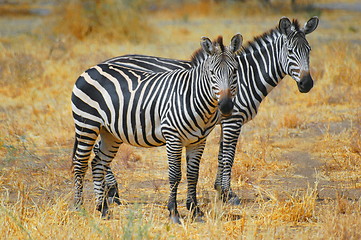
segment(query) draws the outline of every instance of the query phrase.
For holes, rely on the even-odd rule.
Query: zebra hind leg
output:
[[[109,193],[117,192],[117,188],[116,185],[107,185],[106,175],[108,170],[110,167],[109,165],[115,156],[118,150],[120,143],[116,141],[114,137],[107,131],[103,130],[100,135],[101,139],[98,144],[94,151],[95,155],[94,159],[92,161],[92,169],[93,177],[94,189],[96,196],[96,209],[102,213],[102,218],[108,217],[109,209],[109,204],[112,202],[109,202]]]
[[[118,184],[112,171],[109,165],[106,172],[105,181],[106,197],[107,197],[109,204],[115,203],[119,205],[121,204],[120,198],[119,195]]]
[[[76,134],[75,139],[72,161],[73,165],[72,168],[74,175],[74,186],[75,190],[74,201],[74,208],[78,210],[83,203],[83,186],[85,174],[88,168],[88,163],[91,153],[94,144],[97,137],[97,132],[94,132],[92,139],[89,134],[87,136],[83,136],[79,134]]]
[[[110,166],[107,166],[106,170],[104,190],[105,191],[105,195],[107,199],[109,204],[115,203],[119,205],[121,204],[119,195],[118,184],[112,171]],[[99,152],[99,143],[95,144],[94,148],[94,152],[96,156]]]

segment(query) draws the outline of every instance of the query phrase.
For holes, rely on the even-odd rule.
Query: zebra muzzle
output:
[[[310,74],[306,74],[308,75],[304,75],[297,84],[298,86],[299,91],[302,93],[306,93],[310,91],[312,89],[313,85],[313,80]]]
[[[220,111],[223,116],[229,116],[233,113],[232,112],[234,105],[233,99],[232,95],[228,94],[224,96],[221,95],[219,102],[218,101],[218,106]]]

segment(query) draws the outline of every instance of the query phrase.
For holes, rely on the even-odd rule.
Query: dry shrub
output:
[[[161,9],[158,11],[163,17],[166,16],[177,19],[183,18],[186,22],[190,18],[208,17],[212,16],[216,18],[234,16],[234,17],[241,16],[243,17],[248,16],[261,14],[267,11],[267,7],[264,3],[264,1],[220,1],[198,0],[190,0],[180,1],[177,3],[174,1],[166,1],[166,0],[159,4]]]
[[[321,141],[317,144],[315,144],[315,151],[319,153],[323,159],[327,160],[324,165],[322,169],[324,174],[334,180],[358,180],[361,172],[361,165],[360,158],[361,160],[360,150],[361,150],[360,146],[361,138],[359,129],[348,129],[338,134],[326,133]]]
[[[279,127],[294,128],[296,128],[300,126],[302,122],[296,114],[292,113],[287,113],[283,118],[279,124]]]
[[[243,185],[246,183],[251,183],[260,181],[264,178],[272,174],[277,173],[283,172],[290,167],[290,163],[285,161],[276,161],[280,158],[280,154],[282,153],[278,147],[273,146],[273,141],[269,135],[264,136],[260,135],[261,136],[255,136],[247,140],[245,139],[240,139],[237,145],[237,148],[235,156],[235,161],[232,170],[232,176],[237,180],[239,185]]]
[[[355,103],[360,102],[361,77],[359,69],[361,68],[361,55],[360,57],[361,47],[358,45],[351,46],[340,42],[336,42],[326,46],[325,49],[319,49],[324,51],[320,56],[325,58],[323,62],[325,71],[323,76],[317,84],[322,84],[316,87],[319,89],[318,102],[325,100],[327,104],[349,104],[353,105]]]
[[[356,130],[352,136],[351,138],[350,149],[351,152],[357,154],[361,156],[361,130]]]
[[[336,201],[335,208],[335,212],[339,214],[343,214],[350,213],[351,208],[350,208],[351,206],[349,202],[345,196],[339,192],[337,192],[336,195]]]
[[[141,0],[132,1],[124,0],[118,1],[114,0],[96,1],[77,0],[73,1],[68,0],[63,3],[59,11],[57,20],[54,29],[56,33],[74,36],[76,38],[81,40],[89,36],[103,40],[119,40],[140,41],[149,39],[152,31],[148,21],[144,5]]]
[[[344,198],[337,197],[336,201],[334,206],[325,207],[320,215],[320,225],[321,229],[320,229],[323,234],[322,239],[344,239],[346,240],[361,239],[361,228],[359,227],[361,215],[360,214],[361,210],[361,206],[360,202],[353,202],[348,200]],[[340,208],[340,204],[342,205]]]
[[[23,52],[10,50],[5,49],[0,47],[0,76],[2,84],[20,87],[24,87],[29,83],[38,79],[42,76],[43,72],[43,68],[42,63],[37,57],[30,53]],[[10,94],[10,91],[7,91],[7,94]]]
[[[317,184],[312,188],[308,187],[306,191],[303,193],[297,191],[291,194],[285,193],[288,196],[284,199],[279,199],[275,195],[265,191],[260,189],[260,196],[266,194],[270,199],[270,200],[261,204],[260,208],[261,208],[259,216],[261,221],[268,225],[270,225],[287,222],[295,223],[306,222],[312,222],[316,220],[315,210],[318,191],[317,190]]]

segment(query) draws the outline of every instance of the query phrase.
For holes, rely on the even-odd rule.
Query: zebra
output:
[[[237,56],[238,66],[238,90],[234,102],[234,107],[232,116],[221,120],[221,133],[218,160],[218,168],[214,187],[223,201],[235,205],[240,205],[240,200],[236,193],[231,189],[231,171],[233,164],[237,142],[243,125],[254,118],[262,101],[281,80],[287,75],[291,76],[296,82],[300,93],[308,93],[313,88],[313,80],[310,74],[309,58],[311,49],[310,45],[306,39],[306,35],[312,33],[317,27],[320,20],[316,16],[309,19],[302,28],[297,20],[290,21],[287,17],[282,17],[279,21],[278,26],[257,37],[246,46]],[[132,67],[141,67],[143,71],[153,72],[169,70],[173,70],[177,68],[186,69],[190,66],[188,61],[153,57],[154,56],[132,55],[127,55],[110,60],[114,63],[128,64]],[[109,183],[115,186],[116,181],[110,168],[107,172]],[[109,198],[117,196],[117,189],[115,188]],[[151,64],[142,64],[146,62]]]
[[[153,73],[141,71],[137,69],[123,66],[106,61],[88,69],[80,75],[75,84],[72,93],[72,110],[75,126],[75,140],[73,152],[73,164],[75,195],[74,200],[75,207],[79,208],[83,201],[82,194],[84,177],[92,149],[96,155],[91,161],[94,189],[96,196],[96,209],[101,212],[102,217],[108,216],[109,205],[105,195],[108,189],[105,182],[110,180],[104,175],[110,169],[109,165],[122,143],[143,147],[154,147],[166,145],[170,188],[168,207],[170,218],[174,223],[180,223],[180,217],[177,207],[176,197],[178,185],[181,179],[181,158],[182,148],[186,147],[188,193],[186,203],[187,209],[191,211],[193,218],[201,220],[203,213],[197,205],[196,192],[199,164],[204,149],[207,136],[219,121],[222,115],[229,116],[232,112],[237,80],[237,70],[236,53],[241,47],[243,37],[237,33],[232,39],[229,47],[224,47],[222,37],[213,42],[209,38],[203,37],[201,41],[201,48],[193,54],[189,69],[178,69],[171,71]],[[100,141],[95,144],[99,136]]]

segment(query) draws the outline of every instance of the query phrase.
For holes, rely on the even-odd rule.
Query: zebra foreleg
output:
[[[186,147],[187,170],[187,177],[188,187],[187,198],[186,203],[187,209],[191,211],[194,220],[199,222],[203,222],[203,218],[204,214],[200,209],[197,202],[196,193],[196,189],[198,181],[199,171],[199,167],[200,161],[204,150],[205,144],[205,140],[203,142],[195,146],[190,146]]]
[[[179,183],[181,180],[181,160],[182,146],[180,142],[173,143],[175,142],[173,141],[171,142],[167,141],[166,145],[167,151],[169,170],[168,168],[169,173],[170,193],[168,204],[168,209],[170,213],[170,218],[173,222],[174,223],[180,224],[181,222],[179,213],[177,209],[177,191]]]

